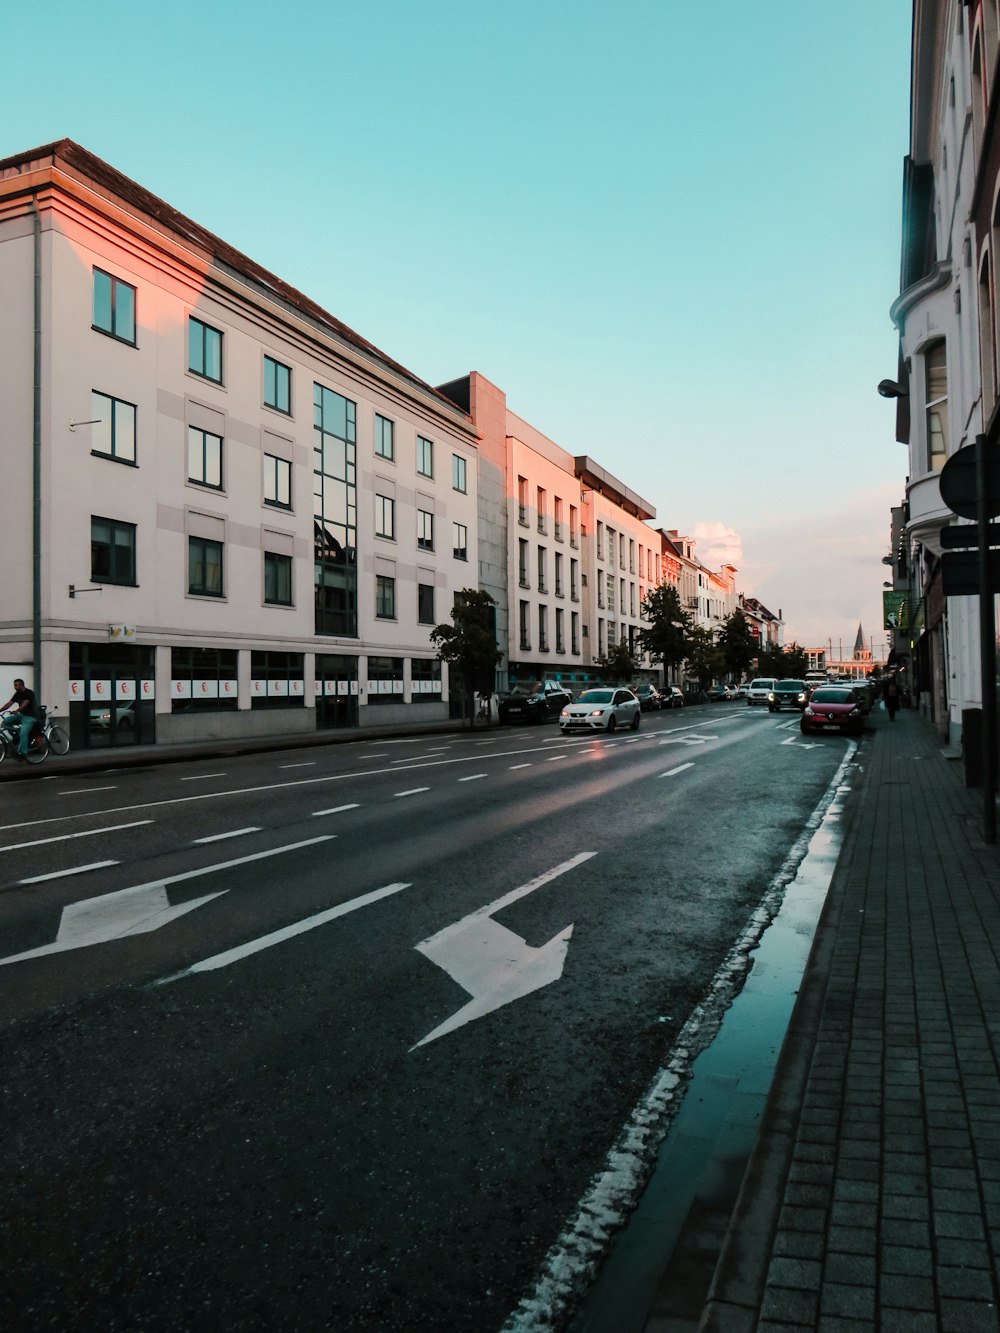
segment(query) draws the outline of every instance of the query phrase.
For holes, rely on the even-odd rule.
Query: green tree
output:
[[[752,633],[748,622],[743,612],[737,608],[724,621],[717,643],[723,655],[726,667],[730,674],[737,678],[744,676],[749,670],[752,662],[757,655],[757,642]]]
[[[632,681],[638,669],[639,661],[630,648],[626,640],[622,639],[618,644],[610,645],[607,653],[596,658],[594,662],[594,669],[601,680],[607,683],[628,683]]]
[[[485,591],[466,588],[456,593],[451,613],[451,624],[442,623],[431,629],[429,636],[440,660],[446,663],[458,673],[463,682],[469,722],[474,725],[475,690],[492,691],[494,670],[502,655],[496,643],[495,600]]]
[[[648,623],[637,635],[637,643],[641,651],[647,652],[654,663],[660,662],[667,668],[675,669],[688,657],[688,642],[692,626],[691,616],[682,606],[677,588],[667,583],[663,583],[647,595],[642,604],[642,613]]]
[[[794,642],[784,651],[785,678],[801,679],[805,676],[808,666],[807,654],[801,646]]]
[[[805,651],[795,643],[784,649],[775,646],[762,650],[758,655],[757,675],[779,679],[802,679],[809,668]]]
[[[688,634],[687,673],[697,679],[702,688],[706,688],[725,668],[725,659],[710,630],[695,625]]]

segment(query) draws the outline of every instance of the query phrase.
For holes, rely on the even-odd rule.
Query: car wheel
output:
[[[633,732],[639,729],[641,720],[640,716],[640,712],[637,711],[633,717],[630,728]]]
[[[613,713],[609,715],[606,730],[609,734],[614,732],[617,724],[615,715]]]

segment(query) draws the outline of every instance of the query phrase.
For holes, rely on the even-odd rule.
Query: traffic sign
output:
[[[941,471],[939,481],[941,497],[948,508],[962,517],[975,520],[978,516],[976,456],[976,443],[964,447],[947,459]],[[986,486],[986,514],[991,517],[1000,514],[1000,444],[982,440]]]
[[[946,550],[969,549],[979,549],[979,523],[974,524],[957,526],[953,525],[942,528],[939,535],[942,548]],[[1000,546],[1000,524],[987,524],[987,543],[989,547]]]
[[[945,597],[960,596],[971,596],[979,594],[979,551],[950,551],[943,554],[941,558],[942,584]],[[1000,551],[990,551],[988,555],[989,565],[989,584],[991,593],[1000,593]]]

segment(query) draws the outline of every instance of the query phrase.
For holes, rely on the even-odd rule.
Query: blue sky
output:
[[[740,568],[738,586],[784,614],[789,642],[853,646],[859,620],[878,649],[889,506],[901,500],[907,452],[893,440],[894,412],[873,387],[895,371],[897,338],[887,313],[898,287],[902,160],[907,148],[910,5],[904,0],[717,0],[711,7],[678,0],[610,5],[592,0],[520,0],[480,5],[453,0],[170,3],[49,0],[43,21],[26,5],[7,13],[2,157],[60,137],[71,137],[295,285],[425,380],[438,384],[475,368],[505,390],[510,408],[573,453],[587,453],[657,507],[657,524],[696,534],[706,564],[729,556]]]

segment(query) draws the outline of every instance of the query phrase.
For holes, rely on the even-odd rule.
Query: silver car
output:
[[[562,732],[568,732],[573,730],[614,732],[618,726],[626,726],[634,731],[639,729],[641,717],[639,701],[630,689],[619,687],[597,687],[586,690],[574,701],[563,709],[558,719]]]
[[[758,678],[751,681],[747,694],[747,706],[753,706],[758,705],[767,706],[769,702],[769,696],[776,682],[773,678]]]

